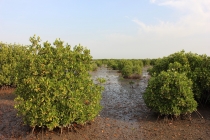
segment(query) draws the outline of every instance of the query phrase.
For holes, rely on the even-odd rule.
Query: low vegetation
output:
[[[210,99],[210,57],[205,55],[201,55],[190,53],[186,53],[183,51],[181,51],[162,58],[158,59],[153,66],[149,71],[149,72],[152,77],[149,82],[144,97],[146,103],[148,107],[161,114],[168,115],[178,115],[192,112],[196,110],[197,104],[204,104],[209,103]]]

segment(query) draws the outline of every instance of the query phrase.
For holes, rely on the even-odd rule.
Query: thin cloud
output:
[[[136,19],[131,20],[138,25],[138,35],[127,36],[120,34],[112,34],[109,38],[107,42],[111,42],[116,46],[121,45],[122,48],[129,46],[132,51],[133,56],[138,56],[137,51],[142,58],[146,54],[150,54],[154,58],[167,55],[183,49],[186,51],[191,51],[195,53],[201,54],[205,54],[209,55],[209,38],[206,36],[210,36],[210,1],[206,0],[173,0],[150,0],[150,3],[155,5],[164,7],[166,6],[171,8],[176,11],[180,15],[178,19],[172,22],[166,19],[162,20],[158,19],[161,17],[156,17],[157,21],[155,24],[149,24],[145,23],[139,19],[135,18]],[[145,50],[143,52],[137,50],[141,50]],[[114,43],[113,40],[117,40]],[[117,42],[118,39],[121,42]]]
[[[184,11],[186,11],[190,13],[201,13],[199,14],[203,13],[203,14],[207,12],[210,12],[210,1],[208,0],[151,0],[149,1],[153,4],[156,4],[160,6],[166,6],[178,9]]]
[[[156,17],[157,21],[155,24],[148,24],[144,22],[137,18],[132,20],[138,27],[138,34],[134,34],[130,35],[114,33],[107,36],[106,41],[105,40],[107,46],[119,46],[117,47],[113,47],[112,50],[115,49],[113,52],[119,52],[123,56],[127,56],[139,58],[146,58],[149,53],[151,58],[157,58],[162,56],[166,56],[172,53],[179,51],[183,49],[188,52],[191,51],[195,53],[201,54],[205,54],[209,55],[209,40],[208,36],[210,36],[210,11],[207,9],[210,9],[210,5],[208,1],[186,0],[150,0],[150,3],[155,5],[164,7],[166,6],[176,10],[177,14],[180,14],[179,18],[172,22],[166,19],[162,20],[158,19],[161,17]],[[114,56],[119,57],[113,54],[109,54]]]
[[[206,0],[199,0],[201,1],[193,0],[172,0],[168,1],[164,0],[150,0],[151,3],[156,4],[162,6],[169,6],[174,8],[180,13],[184,12],[187,13],[180,17],[177,21],[173,22],[170,22],[166,20],[165,21],[161,20],[158,21],[157,24],[153,25],[149,25],[144,23],[140,20],[139,19],[135,19],[132,21],[139,25],[139,32],[140,34],[145,33],[153,33],[151,34],[157,33],[164,36],[166,35],[177,36],[181,37],[188,36],[195,34],[200,34],[208,32],[210,32],[210,10],[206,10],[210,8],[210,1]],[[182,11],[182,9],[185,9],[185,11]]]

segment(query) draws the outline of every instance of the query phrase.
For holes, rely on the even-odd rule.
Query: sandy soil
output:
[[[199,107],[199,111],[205,119],[202,119],[194,112],[191,119],[187,118],[183,119],[179,118],[176,120],[168,120],[161,118],[157,119],[157,115],[147,109],[142,98],[142,95],[147,85],[148,80],[148,76],[146,71],[143,72],[143,76],[141,79],[129,80],[131,79],[126,80],[120,77],[119,73],[117,71],[109,70],[105,68],[101,68],[96,72],[92,73],[94,79],[98,77],[102,77],[106,79],[105,90],[102,95],[103,98],[101,102],[103,108],[99,116],[95,118],[96,119],[85,126],[81,126],[75,125],[75,129],[70,131],[65,130],[61,136],[58,128],[53,131],[47,131],[42,133],[41,129],[36,129],[34,135],[29,134],[31,130],[29,126],[24,125],[21,118],[16,116],[16,111],[14,108],[14,100],[15,96],[13,93],[15,89],[0,90],[0,140],[33,139],[60,140],[167,140],[171,139],[178,140],[210,140],[210,106],[203,107]]]

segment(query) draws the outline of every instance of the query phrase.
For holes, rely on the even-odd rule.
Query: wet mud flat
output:
[[[104,85],[105,89],[102,95],[102,99],[101,104],[103,108],[99,116],[95,118],[95,120],[82,127],[76,125],[75,130],[68,132],[65,129],[61,136],[59,130],[49,131],[45,132],[42,136],[41,130],[36,130],[35,135],[30,135],[30,127],[23,125],[21,118],[16,116],[16,111],[14,108],[14,100],[13,89],[9,90],[0,91],[0,140],[21,139],[35,139],[58,140],[166,140],[170,139],[183,140],[183,139],[190,140],[210,140],[210,107],[207,106],[199,108],[199,112],[203,115],[204,119],[199,118],[194,112],[192,115],[192,120],[187,119],[169,120],[165,120],[161,118],[157,120],[157,115],[150,111],[149,111],[144,102],[142,97],[147,85],[149,77],[145,68],[143,71],[143,75],[141,79],[123,79],[117,71],[102,67],[98,69],[98,71],[91,73],[93,79],[100,78],[106,79],[106,83]]]

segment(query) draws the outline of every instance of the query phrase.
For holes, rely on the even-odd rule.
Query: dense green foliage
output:
[[[103,63],[102,60],[98,60],[94,62],[96,63],[98,67],[101,67]]]
[[[93,61],[92,64],[91,71],[97,71],[98,67],[96,63]]]
[[[170,55],[166,57],[157,60],[153,66],[149,71],[149,72],[152,77],[149,82],[144,97],[146,103],[149,107],[162,114],[167,114],[178,115],[184,113],[193,111],[197,105],[194,100],[194,99],[200,102],[198,103],[208,102],[210,98],[210,58],[205,55],[201,55],[190,53],[186,53],[182,51]],[[165,107],[162,103],[166,103]],[[170,94],[170,96],[167,95]]]
[[[125,64],[122,69],[121,72],[124,78],[125,76],[126,78],[131,76],[133,73],[133,64],[131,63],[132,64],[127,63],[129,64]]]
[[[5,86],[15,86],[16,84],[16,67],[18,64],[20,60],[20,57],[24,57],[27,53],[26,47],[20,45],[14,44],[13,45],[11,44],[0,43],[0,87]]]
[[[145,59],[142,59],[143,65],[146,66],[150,66],[151,60],[152,59],[147,59],[149,58]]]
[[[83,124],[91,120],[96,117],[101,109],[100,102],[103,88],[101,84],[105,80],[98,80],[98,83],[94,83],[89,73],[92,66],[92,57],[89,50],[79,45],[72,48],[67,44],[66,45],[60,40],[56,40],[53,45],[45,41],[43,46],[40,45],[40,38],[35,36],[30,38],[32,45],[27,46],[0,44],[0,53],[1,57],[0,64],[0,85],[9,85],[13,84],[17,85],[15,93],[17,95],[15,108],[18,110],[18,114],[22,116],[25,123],[33,127],[38,126],[42,127],[43,126],[52,129],[56,127],[64,127],[69,126],[74,123]]]
[[[144,99],[147,106],[151,108],[156,112],[160,113],[162,115],[174,115],[179,116],[177,115],[183,114],[190,113],[196,110],[197,106],[197,102],[194,99],[192,91],[192,84],[191,80],[188,79],[184,73],[180,73],[168,70],[167,72],[163,71],[158,75],[153,77],[149,80],[148,86],[145,93],[144,94]]]
[[[183,72],[186,73],[187,77],[192,80],[193,84],[193,85],[192,89],[196,99],[199,100],[207,99],[210,94],[210,59],[209,57],[205,55],[201,55],[190,53],[186,53],[183,51],[182,51],[170,55],[161,59],[158,59],[153,67],[150,71],[150,74],[153,76],[158,75],[160,72],[165,71],[166,71],[170,68],[172,63],[178,63],[180,64],[173,67],[179,72]]]

